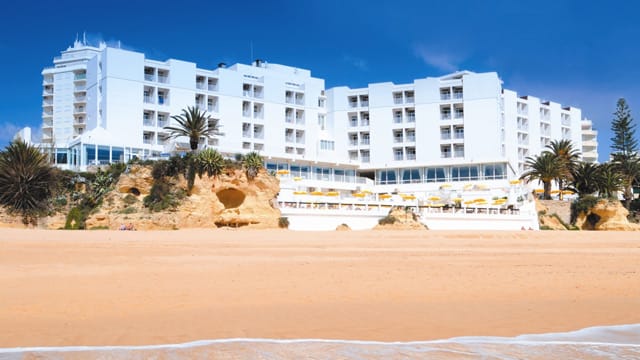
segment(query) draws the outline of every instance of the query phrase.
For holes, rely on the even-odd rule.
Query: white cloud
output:
[[[460,61],[459,57],[453,54],[442,52],[435,51],[430,49],[423,45],[414,45],[414,51],[415,55],[425,62],[428,65],[443,71],[449,72],[453,72],[458,70],[458,64]]]
[[[366,60],[348,55],[344,55],[342,60],[356,68],[361,71],[368,71],[368,64]]]
[[[22,127],[16,125],[5,121],[1,124],[0,125],[0,143],[3,144],[7,144],[12,140],[14,136],[18,131],[22,129]]]

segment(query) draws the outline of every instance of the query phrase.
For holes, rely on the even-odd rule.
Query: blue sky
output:
[[[342,85],[361,87],[373,82],[407,83],[416,78],[442,75],[456,70],[497,71],[508,89],[581,108],[584,116],[592,119],[598,132],[600,161],[606,161],[610,150],[610,125],[617,98],[626,98],[636,119],[640,109],[640,24],[637,20],[640,5],[632,1],[462,1],[351,1],[347,0],[301,1],[159,1],[115,0],[96,2],[63,0],[53,1],[26,1],[5,3],[0,18],[0,60],[3,77],[0,87],[0,146],[4,147],[18,128],[26,126],[38,128],[41,122],[41,69],[52,65],[52,59],[85,32],[90,41],[101,40],[146,53],[148,57],[159,60],[174,58],[196,62],[200,68],[213,68],[219,63],[251,62],[251,43],[254,58],[310,69],[313,75],[325,79],[327,87]]]

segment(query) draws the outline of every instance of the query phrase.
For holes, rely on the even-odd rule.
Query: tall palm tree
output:
[[[600,165],[586,162],[579,162],[572,171],[572,178],[568,185],[570,189],[577,193],[580,198],[587,195],[591,195],[599,191],[600,184],[601,172]]]
[[[613,154],[613,160],[612,162],[615,169],[621,176],[623,184],[622,188],[624,201],[623,202],[625,206],[628,210],[634,197],[633,190],[634,185],[640,178],[640,158],[635,154],[630,155],[618,154]]]
[[[5,206],[10,214],[18,214],[22,216],[22,220],[25,225],[31,224],[35,225],[38,217],[45,214],[49,207],[49,200],[56,182],[53,167],[49,164],[47,155],[42,153],[39,149],[22,141],[18,140],[11,143],[0,153],[0,205]]]
[[[242,157],[242,164],[245,170],[248,179],[253,180],[258,174],[260,169],[264,167],[263,158],[256,152],[250,152]]]
[[[182,110],[182,115],[175,115],[170,118],[174,119],[178,124],[178,126],[167,126],[163,128],[166,130],[170,130],[170,138],[176,138],[181,136],[185,136],[189,138],[190,147],[193,153],[197,150],[199,142],[201,137],[209,138],[215,136],[220,136],[224,135],[220,130],[219,120],[210,117],[205,111],[201,111],[198,107],[193,106]]]
[[[556,158],[559,163],[561,169],[558,175],[555,179],[558,185],[560,191],[559,196],[560,200],[562,200],[563,196],[562,190],[564,190],[564,183],[571,181],[572,172],[580,158],[580,152],[573,148],[573,143],[569,140],[564,139],[562,140],[552,140],[546,147]]]
[[[618,170],[616,164],[612,163],[605,163],[600,166],[600,175],[598,178],[599,190],[601,197],[612,198],[616,197],[617,192],[624,188],[624,182],[622,174]]]
[[[529,169],[519,178],[527,181],[538,180],[542,182],[544,191],[543,196],[544,199],[551,199],[551,182],[555,179],[559,177],[562,170],[559,162],[557,161],[556,156],[549,152],[544,152],[538,156],[532,157],[527,157],[525,166]]]

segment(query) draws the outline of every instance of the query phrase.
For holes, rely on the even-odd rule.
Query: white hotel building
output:
[[[284,170],[294,177],[308,180],[311,187],[333,188],[330,182],[339,181],[354,187],[375,186],[377,191],[406,192],[427,191],[445,183],[499,183],[518,178],[523,171],[526,158],[540,153],[552,139],[570,139],[586,161],[597,161],[597,135],[589,120],[583,120],[581,110],[507,90],[496,73],[459,72],[444,76],[417,79],[408,84],[376,83],[355,90],[345,87],[325,88],[323,79],[312,77],[309,70],[257,61],[250,65],[221,66],[215,69],[200,69],[195,63],[172,59],[165,61],[148,60],[143,53],[105,46],[93,47],[77,42],[54,60],[54,67],[43,69],[43,147],[56,148],[56,160],[59,167],[82,170],[92,164],[127,161],[133,157],[159,157],[171,152],[188,150],[188,140],[174,141],[163,128],[172,121],[170,117],[188,106],[198,106],[219,121],[225,135],[202,143],[202,147],[211,146],[228,155],[257,151],[264,157],[269,169]]]

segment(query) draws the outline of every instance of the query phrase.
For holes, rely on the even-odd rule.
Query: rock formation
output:
[[[86,222],[86,228],[102,228],[117,229],[122,225],[132,224],[137,230],[196,228],[212,228],[224,226],[236,227],[247,226],[258,228],[277,228],[280,211],[272,205],[279,191],[279,181],[262,169],[254,180],[249,180],[241,169],[228,169],[218,177],[210,178],[205,175],[201,178],[196,177],[192,195],[182,199],[177,208],[160,212],[151,212],[142,205],[144,196],[150,193],[153,182],[150,167],[132,166],[129,171],[121,176],[114,190],[106,196],[103,205],[96,214],[91,215]],[[176,185],[186,189],[186,180],[180,179]]]
[[[617,201],[600,200],[589,212],[588,214],[583,213],[579,214],[576,223],[579,228],[585,230],[611,230],[634,231],[640,231],[640,225],[630,223],[628,220],[628,210],[623,206],[621,202]]]
[[[394,207],[390,210],[386,219],[392,220],[389,223],[379,224],[374,227],[374,230],[423,230],[427,229],[426,225],[420,222],[416,214],[413,213],[413,212],[402,207]]]

